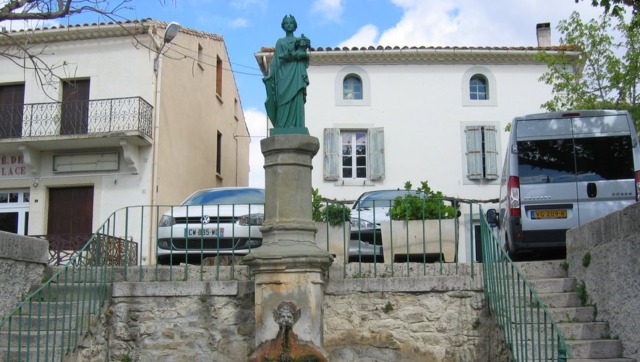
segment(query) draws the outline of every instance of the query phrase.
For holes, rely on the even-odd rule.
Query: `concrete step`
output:
[[[607,322],[591,322],[589,323],[558,323],[557,325],[567,340],[582,340],[605,339],[610,338],[610,330]]]
[[[625,358],[612,358],[594,359],[574,358],[571,358],[567,359],[567,362],[636,362],[636,360],[635,359]]]
[[[567,340],[566,342],[569,347],[574,358],[595,358],[599,359],[612,358],[618,358],[622,357],[622,344],[620,340],[606,339],[597,339],[595,340]]]
[[[545,305],[548,309],[555,308],[578,307],[582,306],[581,300],[576,293],[568,292],[563,292],[561,293],[538,293],[539,298]]]
[[[530,284],[538,294],[549,293],[553,293],[574,292],[577,284],[576,278],[543,278],[539,279],[533,279],[529,280]]]
[[[514,263],[526,276],[528,280],[537,279],[562,278],[568,278],[568,272],[562,267],[567,262],[564,260],[551,260],[547,261],[519,262]]]
[[[593,322],[595,317],[595,309],[591,306],[586,307],[569,307],[553,308],[549,309],[551,316],[556,323],[565,323],[588,322]]]

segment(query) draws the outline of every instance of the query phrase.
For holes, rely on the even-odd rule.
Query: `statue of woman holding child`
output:
[[[297,28],[297,23],[293,15],[288,15],[283,18],[281,26],[287,35],[277,40],[273,57],[270,64],[269,73],[263,80],[265,84],[267,93],[267,99],[265,103],[267,114],[276,129],[284,129],[293,128],[290,130],[276,133],[299,133],[308,134],[305,124],[304,107],[306,100],[306,88],[309,83],[307,72],[307,68],[309,64],[309,56],[310,40],[303,35],[295,37],[293,33]]]

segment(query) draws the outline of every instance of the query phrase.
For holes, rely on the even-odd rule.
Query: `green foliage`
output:
[[[541,76],[540,80],[552,86],[552,98],[541,106],[550,111],[559,111],[573,109],[625,109],[630,111],[637,127],[640,122],[640,111],[638,107],[640,100],[640,33],[637,29],[637,23],[640,15],[635,12],[628,22],[622,17],[614,17],[604,13],[599,20],[592,19],[587,22],[583,22],[578,12],[574,12],[568,19],[560,21],[557,28],[561,35],[560,44],[572,47],[581,53],[580,57],[570,56],[570,52],[561,52],[553,53],[541,52],[536,55],[536,59],[547,64],[549,68],[547,72]],[[621,34],[621,41],[617,41],[612,34],[617,33]]]
[[[583,257],[582,260],[582,265],[586,268],[588,268],[590,264],[591,260],[591,254],[587,252]]]
[[[383,312],[386,314],[390,313],[394,308],[393,304],[391,302],[387,302],[383,309]]]
[[[480,327],[481,323],[480,319],[476,318],[472,325],[472,329],[475,330],[476,330]]]
[[[450,219],[457,216],[457,211],[454,207],[445,204],[443,195],[441,191],[435,192],[429,187],[427,181],[422,181],[420,187],[416,190],[417,194],[409,194],[395,199],[389,213],[391,220],[417,220],[440,219]],[[404,186],[404,190],[411,190],[412,186],[411,182],[407,181]]]
[[[564,271],[568,271],[569,267],[569,263],[566,261],[565,261],[561,263],[560,266]]]
[[[131,356],[127,353],[127,354],[122,355],[119,357],[119,361],[122,362],[132,362],[133,360]]]
[[[347,221],[349,221],[351,217],[351,209],[341,203],[334,201],[324,201],[322,196],[319,193],[318,189],[312,189],[312,219],[316,222],[326,222],[332,225],[340,225]]]
[[[588,292],[587,293],[586,283],[582,280],[576,287],[576,292],[581,302],[582,307],[583,306],[588,306],[590,302],[590,298]]]

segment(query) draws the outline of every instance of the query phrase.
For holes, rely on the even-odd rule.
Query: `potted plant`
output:
[[[395,199],[389,211],[390,221],[381,222],[383,248],[385,261],[390,261],[396,255],[434,255],[441,261],[453,262],[455,257],[455,246],[456,224],[455,219],[459,214],[458,210],[446,202],[442,192],[432,190],[427,181],[422,181],[420,187],[413,191]],[[412,182],[405,182],[404,189],[408,191],[412,190]]]
[[[315,239],[318,246],[323,249],[328,251],[336,257],[336,262],[341,263],[348,259],[348,250],[350,235],[350,227],[351,209],[344,204],[337,201],[326,200],[319,194],[318,189],[312,189],[312,217],[317,229]]]

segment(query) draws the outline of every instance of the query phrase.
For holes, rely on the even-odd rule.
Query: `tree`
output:
[[[34,28],[43,26],[37,22],[66,19],[75,15],[87,13],[94,13],[107,20],[115,22],[123,19],[118,13],[130,7],[133,0],[0,0],[0,44],[0,56],[27,70],[32,70],[38,79],[40,84],[53,84],[60,80],[58,74],[65,64],[47,64],[41,57],[47,53],[46,45],[36,44],[30,41],[29,31],[17,33],[6,31],[7,22],[23,21],[27,22],[28,26]],[[166,0],[158,0],[162,6]]]
[[[542,51],[535,57],[548,65],[549,70],[541,76],[540,80],[552,86],[552,98],[541,106],[550,111],[573,109],[591,109],[604,108],[629,109],[638,124],[638,104],[640,100],[640,35],[633,25],[636,14],[627,22],[620,16],[602,15],[599,21],[593,19],[588,22],[583,22],[578,13],[574,11],[569,19],[562,20],[557,27],[561,35],[560,44],[571,45],[580,49],[581,55],[577,61],[572,62],[568,56],[562,53],[551,54]],[[613,35],[617,30],[622,40],[617,40]]]
[[[591,0],[592,5],[598,7],[604,7],[605,11],[605,15],[610,13],[615,16],[619,16],[625,13],[625,6],[630,7],[636,16],[640,10],[640,0]],[[575,0],[576,3],[583,0]]]
[[[132,0],[126,0],[112,1],[106,0],[9,0],[4,2],[0,7],[0,22],[8,20],[50,20],[63,18],[86,12],[94,12],[102,14],[106,16],[114,15],[128,3]],[[3,35],[8,36],[4,32]]]

